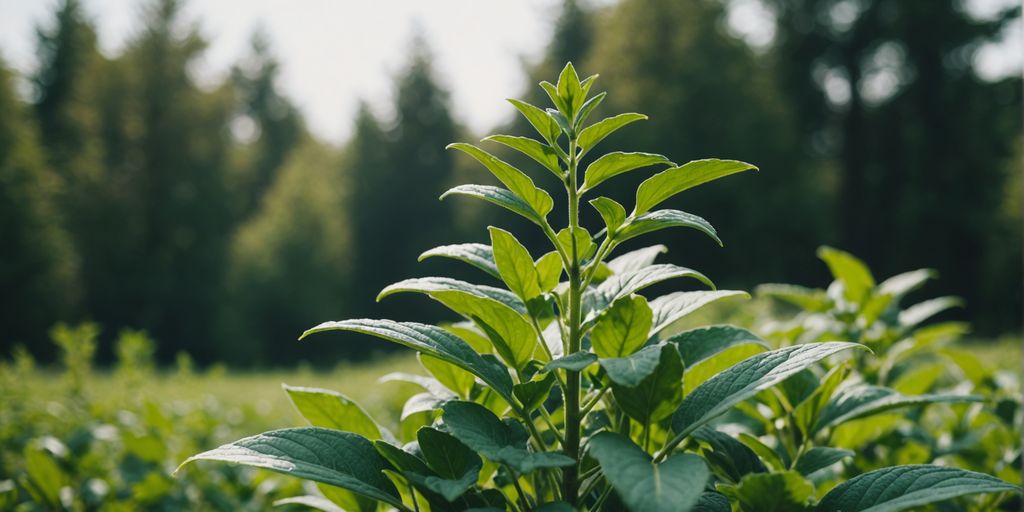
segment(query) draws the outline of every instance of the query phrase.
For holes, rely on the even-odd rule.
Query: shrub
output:
[[[414,349],[432,378],[417,378],[426,391],[406,403],[398,433],[388,432],[348,398],[329,390],[285,388],[311,427],[275,430],[231,443],[188,459],[228,461],[265,468],[317,482],[322,493],[285,500],[329,510],[515,510],[754,511],[811,510],[837,512],[894,511],[977,493],[1014,493],[1019,488],[991,476],[949,467],[907,464],[868,472],[843,482],[827,477],[851,452],[818,444],[816,432],[860,415],[863,400],[835,401],[836,390],[848,373],[850,354],[870,354],[864,343],[825,341],[766,350],[766,342],[745,329],[721,324],[674,333],[672,323],[707,303],[746,293],[715,289],[709,278],[690,268],[653,262],[663,248],[656,246],[609,258],[627,240],[670,227],[694,228],[720,243],[716,230],[703,218],[676,209],[654,209],[681,191],[756,167],[740,161],[707,159],[678,166],[662,155],[618,151],[586,159],[607,135],[646,116],[629,112],[584,125],[605,94],[588,97],[596,76],[581,81],[570,63],[555,84],[541,83],[556,108],[546,110],[512,99],[541,139],[495,135],[486,139],[526,154],[565,185],[568,226],[558,231],[548,220],[554,200],[525,173],[472,144],[456,143],[449,147],[474,157],[505,186],[461,185],[443,194],[481,198],[525,217],[541,231],[551,246],[537,259],[510,231],[489,227],[490,245],[471,243],[437,247],[420,256],[457,258],[501,281],[505,289],[438,277],[405,280],[383,289],[381,298],[397,293],[421,293],[447,306],[466,321],[444,326],[366,319],[325,322],[302,335],[339,330],[368,334]],[[605,224],[594,231],[579,225],[579,203],[604,181],[623,173],[650,167],[664,168],[638,186],[632,212],[606,196],[588,200]],[[649,300],[638,292],[672,279],[694,279],[712,290],[676,292]],[[729,430],[720,418],[752,411],[768,420],[759,436]]]

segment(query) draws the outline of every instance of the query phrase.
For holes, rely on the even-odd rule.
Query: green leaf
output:
[[[526,314],[527,310],[523,302],[514,294],[506,290],[494,287],[473,284],[445,277],[425,277],[408,279],[387,286],[378,294],[377,301],[396,293],[422,293],[440,301],[457,313],[468,315],[470,313],[463,313],[464,309],[457,306],[457,304],[449,305],[448,302],[458,302],[453,300],[446,302],[442,299],[460,296],[467,296],[466,301],[475,298],[496,302],[508,309],[521,315]]]
[[[629,417],[643,424],[654,424],[670,416],[682,401],[683,362],[674,346],[667,344],[659,344],[644,349],[629,358],[640,358],[642,353],[651,352],[656,358],[654,368],[649,372],[637,365],[634,374],[627,374],[619,368],[614,371],[617,375],[613,378],[613,372],[608,364],[603,367],[613,381],[612,390],[617,404]],[[640,381],[631,387],[629,383],[645,373],[647,374]]]
[[[558,139],[559,132],[559,128],[552,118],[542,109],[533,105],[514,99],[507,99],[527,120],[542,137],[551,144]]]
[[[715,325],[688,330],[677,334],[664,340],[677,346],[685,364],[692,366],[730,347],[745,344],[755,344],[767,348],[767,343],[755,334],[745,329],[729,325]]]
[[[547,372],[555,369],[564,369],[579,372],[598,361],[598,356],[590,352],[580,351],[555,359],[547,364],[544,368]]]
[[[593,241],[589,231],[581,227],[577,227],[575,231],[575,254],[578,255],[578,259],[582,260],[588,258],[593,255],[597,248]],[[557,233],[556,238],[570,257],[573,253],[573,241],[572,230],[569,228],[564,228]]]
[[[622,274],[636,271],[653,264],[658,255],[663,254],[668,252],[667,247],[659,244],[636,250],[623,254],[609,261],[607,266],[616,274]]]
[[[736,497],[743,512],[805,512],[814,493],[814,486],[801,475],[793,470],[779,473],[757,473],[748,475],[743,478],[735,490]]]
[[[389,443],[381,441],[376,441],[373,446],[383,458],[396,468],[402,471],[410,471],[422,474],[430,474],[432,471],[421,458],[406,450]],[[406,448],[416,447],[416,444],[409,444]]]
[[[646,378],[655,372],[659,365],[660,355],[663,345],[650,345],[626,357],[613,357],[601,358],[599,362],[612,382],[627,387],[635,387]]]
[[[485,185],[476,185],[470,184],[457,186],[445,192],[440,198],[442,200],[451,195],[463,195],[482,199],[507,209],[524,217],[542,227],[545,222],[545,216],[536,211],[520,197],[511,191],[500,187]]]
[[[577,115],[574,127],[575,131],[579,132],[579,130],[582,125],[587,119],[592,112],[604,99],[608,95],[604,91],[586,100],[581,106]]]
[[[497,267],[494,261],[493,251],[491,247],[487,245],[478,243],[466,243],[462,244],[447,245],[436,247],[425,252],[419,256],[418,261],[422,261],[431,257],[443,257],[455,259],[469,264],[484,271],[496,278],[500,279]]]
[[[927,300],[909,307],[899,313],[898,322],[905,328],[913,327],[933,316],[941,312],[954,307],[959,307],[963,305],[963,301],[956,297],[940,297]]]
[[[634,113],[625,113],[604,119],[585,128],[580,132],[577,140],[579,145],[585,152],[590,150],[606,137],[624,126],[639,120],[646,120],[647,116],[642,114]]]
[[[544,255],[535,262],[536,271],[537,271],[540,288],[542,293],[547,293],[554,289],[558,284],[562,274],[563,268],[562,260],[557,251],[552,251]]]
[[[1007,492],[1020,494],[1021,488],[988,475],[954,468],[929,465],[908,465],[883,468],[860,475],[836,486],[823,497],[816,508],[815,512],[896,512],[971,494]]]
[[[490,226],[488,230],[490,234],[495,261],[502,279],[513,293],[519,296],[524,303],[540,294],[539,276],[532,257],[528,251],[511,233],[496,227]]]
[[[528,433],[517,422],[503,422],[488,409],[476,403],[463,401],[450,401],[444,405],[442,418],[446,427],[462,442],[472,449],[496,463],[509,465],[521,475],[527,474],[537,469],[559,467],[576,463],[561,453],[547,452],[530,452],[527,448]]]
[[[770,447],[759,438],[745,432],[740,432],[737,436],[739,441],[749,448],[760,457],[763,462],[767,463],[770,468],[777,471],[784,471],[788,465],[784,463],[778,451]]]
[[[558,110],[560,114],[570,112],[570,105],[566,103],[559,93],[556,85],[546,81],[542,81],[539,85],[547,94],[549,98]],[[566,129],[564,125],[562,129]]]
[[[803,453],[797,461],[794,469],[803,475],[809,476],[816,472],[831,466],[845,458],[855,456],[854,452],[849,450],[827,447],[814,447]]]
[[[32,445],[27,445],[23,452],[26,473],[31,484],[29,490],[35,499],[43,502],[56,510],[64,508],[60,497],[61,489],[67,485],[70,479],[67,474],[60,466],[48,450]]]
[[[724,413],[739,403],[832,355],[850,349],[867,349],[862,344],[842,342],[824,342],[793,346],[755,355],[748,358],[711,378],[689,393],[672,418],[672,428],[676,435],[670,445],[674,446],[692,432],[712,419]]]
[[[587,314],[585,323],[589,324],[595,320],[607,307],[615,302],[647,287],[666,280],[687,277],[694,278],[713,287],[713,283],[704,275],[694,270],[670,264],[658,264],[644,267],[634,271],[613,275],[607,279],[594,289],[588,291],[584,294],[583,301],[584,310]]]
[[[575,116],[585,99],[585,95],[582,88],[577,74],[571,62],[568,62],[560,74],[557,85],[557,93],[566,103],[567,108],[566,115],[571,118]]]
[[[590,190],[606,180],[623,173],[637,169],[654,165],[663,164],[671,165],[672,163],[666,157],[657,154],[637,152],[613,152],[604,155],[594,161],[586,168],[584,180],[581,192]]]
[[[732,512],[731,505],[727,497],[717,492],[704,492],[701,496],[697,504],[690,512]]]
[[[648,333],[652,324],[652,312],[644,297],[636,295],[631,295],[615,301],[609,309],[599,317],[591,333],[591,342],[594,352],[601,358],[616,358],[628,356],[644,345],[648,338]]]
[[[382,439],[380,428],[368,414],[356,403],[340,393],[330,390],[315,388],[290,386],[284,383],[283,387],[298,412],[314,427],[321,427],[354,433],[372,440]]]
[[[405,511],[397,490],[381,471],[389,465],[377,452],[369,440],[356,434],[317,427],[297,428],[276,430],[239,440],[191,457],[184,462],[182,466],[197,460],[211,460],[229,462],[268,469],[276,472],[343,488],[360,495],[386,503]]]
[[[467,371],[441,359],[428,355],[422,354],[418,354],[421,365],[442,384],[447,388],[462,398],[468,398],[472,390],[475,379],[473,375]]]
[[[875,280],[867,266],[860,260],[849,253],[823,245],[818,250],[818,257],[826,263],[835,279],[842,283],[845,298],[852,303],[859,304],[864,300],[875,286]]]
[[[743,291],[725,290],[709,291],[677,292],[659,297],[650,302],[650,307],[653,313],[653,321],[649,336],[653,337],[683,317],[710,303],[732,297],[750,298],[749,294]]]
[[[891,277],[878,284],[876,293],[890,295],[899,298],[923,285],[927,280],[935,278],[937,274],[934,270],[928,269],[920,269],[912,271],[906,272]]]
[[[454,143],[446,147],[456,149],[472,156],[482,164],[511,191],[525,201],[543,219],[552,208],[553,202],[549,194],[535,185],[532,179],[522,171],[501,160],[487,152],[472,145],[464,143]]]
[[[747,446],[729,435],[706,426],[694,432],[693,437],[711,448],[703,450],[704,455],[711,465],[715,473],[721,475],[731,482],[737,483],[745,476],[752,473],[766,473],[767,469],[756,453]]]
[[[827,310],[830,306],[830,302],[824,290],[807,288],[802,286],[783,284],[770,283],[760,285],[756,287],[755,292],[759,297],[770,297],[796,306],[807,311],[815,312]]]
[[[423,427],[417,433],[417,439],[422,454],[428,466],[436,475],[426,475],[408,471],[402,473],[413,482],[443,496],[449,503],[454,501],[475,485],[483,463],[478,455],[449,434],[429,427]]]
[[[663,209],[645,213],[634,218],[616,234],[616,242],[622,242],[644,234],[667,228],[680,227],[697,229],[712,238],[719,246],[723,244],[716,231],[710,223],[701,217],[678,210],[668,209]]]
[[[554,374],[550,373],[546,373],[541,378],[535,377],[530,381],[517,384],[513,386],[513,392],[523,406],[525,411],[532,412],[538,408],[546,401],[550,394],[550,391],[555,381]]]
[[[346,512],[346,510],[325,497],[314,495],[304,495],[280,499],[273,502],[273,506],[278,507],[288,505],[298,505],[325,512]]]
[[[692,161],[678,167],[673,167],[655,175],[641,183],[636,193],[636,205],[634,211],[634,215],[642,215],[661,202],[679,193],[696,186],[736,173],[751,170],[758,168],[748,163],[731,160],[705,159]]]
[[[858,385],[842,389],[833,397],[822,411],[814,431],[837,426],[848,421],[898,408],[942,402],[979,402],[983,400],[981,396],[942,394],[929,394],[913,396],[907,396],[889,388],[870,385]]]
[[[590,454],[599,462],[605,476],[630,510],[634,512],[683,512],[691,510],[697,503],[710,476],[708,469],[701,458],[691,454],[677,454],[658,464],[654,464],[650,456],[626,437],[616,433],[602,432],[591,438],[589,445]]]
[[[338,330],[358,332],[379,337],[402,345],[449,362],[466,370],[480,378],[510,403],[512,399],[512,382],[507,369],[495,361],[484,358],[459,337],[439,327],[423,324],[408,322],[402,323],[389,320],[354,319],[341,321],[326,322],[304,332],[300,339],[319,332]]]
[[[598,211],[606,226],[608,233],[613,233],[626,221],[626,213],[624,207],[616,201],[606,197],[599,197],[588,202]]]
[[[483,139],[485,141],[494,141],[516,150],[529,157],[540,164],[546,169],[550,171],[561,180],[564,175],[560,165],[560,161],[558,155],[552,147],[548,145],[531,138],[506,135],[492,135]]]

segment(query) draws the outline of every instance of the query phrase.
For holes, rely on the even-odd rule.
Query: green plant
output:
[[[612,152],[580,165],[601,140],[645,115],[626,113],[584,126],[605,93],[588,98],[595,76],[581,81],[570,63],[555,84],[541,83],[556,108],[546,110],[511,99],[542,139],[497,135],[486,138],[530,156],[565,186],[568,226],[558,231],[548,221],[554,200],[522,171],[475,146],[461,143],[449,146],[475,158],[506,186],[460,185],[441,196],[464,195],[483,199],[523,216],[538,227],[551,247],[537,259],[510,232],[491,226],[490,245],[464,244],[433,248],[421,256],[459,259],[502,281],[506,289],[438,277],[405,280],[383,289],[380,298],[402,292],[422,293],[450,308],[467,321],[444,326],[362,319],[323,323],[302,335],[339,330],[368,334],[415,349],[431,377],[395,376],[420,383],[426,392],[407,401],[398,433],[389,433],[347,397],[327,390],[285,387],[295,405],[313,426],[271,431],[194,456],[188,460],[219,460],[266,468],[317,482],[322,493],[286,500],[329,510],[465,510],[629,510],[642,511],[731,510],[895,511],[970,494],[1016,492],[1015,486],[980,473],[928,465],[899,466],[867,473],[847,481],[812,481],[811,476],[837,465],[849,453],[815,443],[795,428],[822,422],[823,408],[847,370],[843,354],[868,351],[861,343],[826,341],[765,350],[765,342],[745,329],[724,325],[674,332],[673,322],[708,303],[746,293],[715,289],[709,279],[695,270],[653,261],[664,250],[659,245],[608,258],[624,241],[669,227],[695,228],[720,243],[716,230],[704,219],[675,209],[652,209],[677,194],[700,184],[756,167],[734,160],[698,160],[679,166],[656,154]],[[607,196],[589,200],[605,223],[595,234],[579,224],[580,201],[604,181],[622,173],[654,166],[668,167],[640,184],[632,213]],[[762,437],[726,434],[717,418],[760,407],[783,407]],[[655,283],[689,277],[713,288],[708,291],[677,292],[650,300],[637,293]]]

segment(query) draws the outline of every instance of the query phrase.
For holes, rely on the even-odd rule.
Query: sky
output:
[[[527,87],[522,63],[535,61],[547,46],[561,0],[289,0],[192,0],[186,3],[186,18],[197,23],[210,45],[197,68],[196,77],[211,84],[223,79],[231,66],[247,53],[253,31],[260,27],[270,37],[271,47],[282,62],[281,88],[301,108],[313,132],[326,140],[339,143],[348,137],[358,100],[365,99],[383,114],[392,92],[392,80],[405,63],[413,32],[419,31],[431,45],[440,82],[450,91],[455,115],[475,133],[483,133],[513,115],[502,98],[517,96]],[[0,0],[0,55],[17,70],[27,74],[34,66],[35,27],[48,22],[58,0]],[[82,0],[86,11],[97,27],[102,51],[115,56],[137,27],[143,0]],[[1017,24],[1000,47],[984,50],[977,56],[980,73],[993,77],[1020,71],[1024,29]],[[728,20],[731,28],[755,47],[770,43],[773,32],[756,0],[735,0]],[[969,0],[973,11],[983,14],[1018,0]],[[591,0],[588,4],[607,3],[611,0]]]

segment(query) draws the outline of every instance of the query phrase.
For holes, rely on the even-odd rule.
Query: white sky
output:
[[[254,28],[262,26],[271,38],[272,49],[282,62],[281,85],[289,98],[300,106],[315,134],[333,142],[342,142],[349,134],[356,103],[361,97],[381,109],[391,95],[392,77],[401,69],[414,28],[419,28],[433,49],[438,76],[451,93],[456,117],[476,133],[483,133],[512,114],[501,99],[520,94],[526,85],[522,70],[523,59],[535,60],[548,42],[561,0],[193,0],[186,3],[186,19],[196,21],[210,45],[199,68],[199,76],[215,82],[247,51]],[[18,70],[26,73],[34,67],[35,26],[49,22],[57,0],[0,0],[0,55]],[[85,9],[98,28],[101,49],[114,56],[139,24],[140,8],[148,0],[83,0]],[[1017,25],[1000,49],[980,52],[978,66],[983,75],[997,76],[1020,71],[1024,29]],[[763,44],[772,37],[754,0],[735,0],[740,9],[729,20],[753,45]],[[970,0],[979,13],[1017,0]],[[606,3],[610,0],[593,0],[589,3]]]

